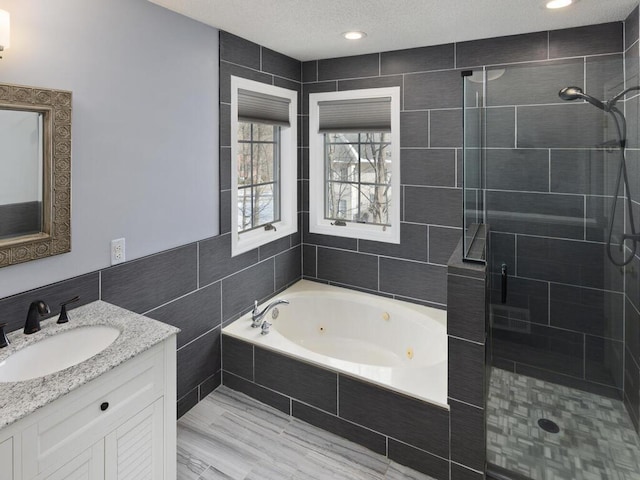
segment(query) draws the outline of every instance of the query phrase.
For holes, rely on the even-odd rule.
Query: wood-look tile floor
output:
[[[331,479],[364,480],[434,480],[428,476],[398,464],[361,446],[298,420],[242,394],[221,386],[180,419],[177,426],[178,480],[281,480],[294,479],[317,480]]]

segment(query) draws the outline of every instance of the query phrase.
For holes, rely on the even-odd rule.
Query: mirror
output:
[[[23,86],[0,84],[0,178],[0,267],[11,265],[70,251],[71,135],[71,92]]]
[[[43,114],[39,112],[8,110],[0,110],[0,156],[3,173],[0,178],[0,240],[42,232],[43,158]]]

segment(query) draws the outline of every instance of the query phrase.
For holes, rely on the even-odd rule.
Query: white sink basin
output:
[[[0,382],[11,382],[24,381],[54,373],[77,364],[92,357],[105,349],[114,342],[121,332],[117,328],[104,325],[96,325],[75,328],[47,337],[12,354],[0,363]]]

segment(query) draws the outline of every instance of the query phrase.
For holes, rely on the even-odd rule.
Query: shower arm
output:
[[[633,86],[626,89],[621,92],[609,100],[605,102],[605,103],[611,111],[612,110],[617,102],[624,96],[628,93],[632,91],[636,91],[640,90],[640,85],[637,86]]]

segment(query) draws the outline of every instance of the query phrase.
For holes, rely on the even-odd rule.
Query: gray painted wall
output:
[[[128,260],[137,258],[218,234],[218,31],[143,0],[29,0],[2,0],[0,7],[11,13],[12,27],[11,47],[0,61],[1,82],[69,90],[73,92],[72,208],[72,252],[54,257],[0,269],[0,298],[105,267],[110,264],[110,240],[125,236]]]
[[[81,297],[75,307],[100,299],[179,327],[177,347],[178,415],[183,414],[220,384],[221,374],[220,332],[223,326],[251,308],[254,300],[263,301],[297,281],[301,275],[301,258],[300,235],[294,234],[231,258],[231,236],[228,230],[230,215],[229,195],[230,175],[229,142],[221,147],[221,194],[224,223],[221,228],[223,234],[174,248],[16,295],[0,299],[0,323],[7,322],[9,331],[22,328],[29,302],[40,298],[52,307],[52,315],[58,315],[60,302],[76,295]],[[256,76],[265,81],[300,90],[300,62],[224,32],[220,32],[221,42],[216,41],[211,48],[221,47],[220,83],[224,90],[220,107],[227,113],[220,125],[223,138],[227,138],[229,130],[229,74]],[[195,212],[202,205],[191,206]],[[234,62],[247,63],[245,68]],[[210,190],[217,190],[211,182]],[[170,122],[179,123],[179,118]]]

